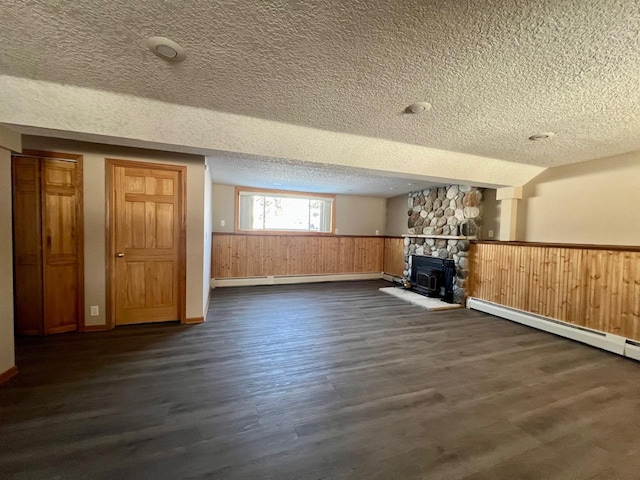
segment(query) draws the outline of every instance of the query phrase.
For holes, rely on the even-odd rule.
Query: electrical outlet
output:
[[[224,227],[226,222],[224,221],[226,220],[221,220],[220,222],[220,226]]]
[[[338,228],[334,228],[336,229],[334,231],[336,235],[339,233]]]
[[[375,230],[375,235],[379,235],[380,233],[380,231],[379,230]]]
[[[489,238],[493,238],[494,236],[494,232],[493,230],[489,230],[488,232],[488,236]]]
[[[90,315],[96,317],[94,316],[99,316],[99,306],[91,306],[90,309]]]

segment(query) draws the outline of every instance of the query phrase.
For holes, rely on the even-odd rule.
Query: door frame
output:
[[[105,225],[106,241],[106,327],[112,329],[116,327],[115,314],[115,298],[113,284],[115,280],[115,238],[113,234],[115,217],[113,213],[115,202],[114,180],[114,167],[122,167],[143,168],[176,172],[179,176],[178,186],[179,190],[178,197],[180,204],[179,218],[180,220],[178,252],[178,300],[179,304],[178,311],[180,324],[185,324],[187,320],[186,315],[186,175],[187,167],[182,165],[162,164],[150,162],[108,158],[105,159],[106,199]]]
[[[76,190],[77,194],[76,205],[76,226],[77,230],[76,241],[77,263],[78,261],[77,276],[78,287],[77,310],[78,315],[77,322],[77,331],[82,332],[86,331],[85,318],[85,286],[84,241],[84,188],[83,165],[83,155],[77,154],[35,150],[29,149],[24,149],[21,155],[37,158],[41,158],[75,162],[77,166],[76,171]],[[41,251],[41,261],[43,261],[42,244],[42,239],[40,239]],[[42,203],[38,208],[42,211]],[[43,335],[48,335],[46,334],[43,329]],[[44,263],[41,268],[44,269]],[[39,168],[41,172],[41,164]],[[42,217],[40,221],[42,224]]]

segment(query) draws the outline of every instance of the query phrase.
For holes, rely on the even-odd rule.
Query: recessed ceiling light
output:
[[[426,111],[430,111],[432,107],[430,103],[426,102],[417,102],[410,105],[405,109],[405,113],[412,114],[420,114]]]
[[[389,187],[389,190],[394,190],[394,187]]]
[[[412,183],[408,183],[408,187],[409,186],[415,185]]]
[[[536,141],[548,139],[556,135],[552,132],[544,132],[546,133],[535,134],[527,138],[532,141]]]
[[[184,60],[186,56],[186,52],[182,46],[175,42],[165,37],[151,37],[146,40],[147,46],[154,54],[163,59],[172,62],[179,62]]]

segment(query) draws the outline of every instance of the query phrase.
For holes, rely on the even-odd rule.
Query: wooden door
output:
[[[80,267],[81,263],[80,218],[78,206],[82,203],[79,197],[80,166],[77,162],[44,158],[42,162],[41,174],[42,196],[41,200],[42,218],[44,330],[46,334],[58,333],[77,330],[79,319],[83,312],[80,307],[83,290],[80,280],[81,276]]]
[[[84,322],[83,256],[82,157],[77,155],[48,152],[27,151],[28,156],[17,155],[12,158],[13,192],[14,286],[16,333],[26,335],[46,335],[77,330]]]
[[[38,158],[24,157],[13,157],[12,161],[13,187],[13,229],[14,251],[14,295],[16,327],[16,333],[20,335],[44,335],[42,294],[43,290],[42,279],[41,220],[40,165]]]
[[[112,160],[107,160],[107,177],[111,203],[109,207],[109,234],[110,238],[109,261],[111,325],[121,325],[139,323],[184,320],[184,197],[184,179],[185,167],[150,164]]]

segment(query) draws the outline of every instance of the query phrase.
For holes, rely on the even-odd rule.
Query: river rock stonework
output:
[[[461,185],[451,185],[408,193],[408,235],[434,235],[474,237],[478,235],[482,224],[482,190],[476,187]],[[464,305],[467,295],[467,283],[469,275],[469,257],[470,241],[465,239],[412,238],[408,237],[404,239],[404,249],[405,261],[403,274],[407,279],[410,275],[411,255],[427,255],[443,259],[453,259],[456,266],[456,278],[454,284],[454,302]]]

